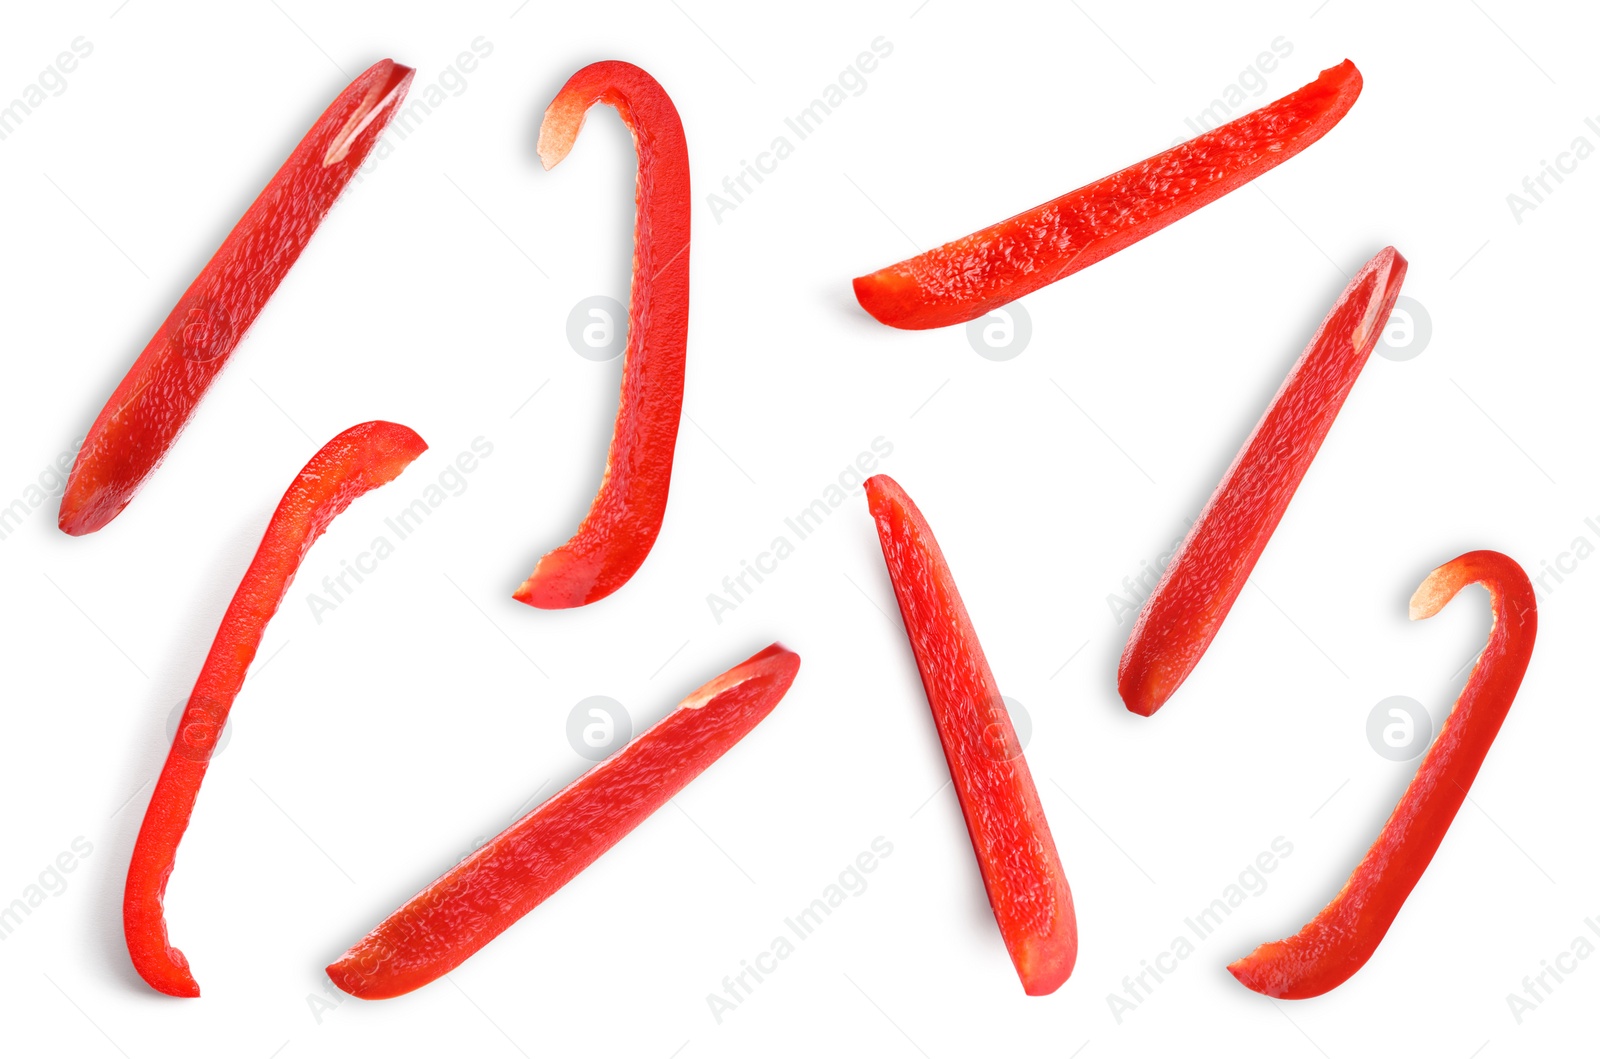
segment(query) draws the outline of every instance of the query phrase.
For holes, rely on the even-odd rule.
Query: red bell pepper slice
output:
[[[82,535],[101,529],[121,512],[165,456],[211,384],[366,157],[408,90],[414,71],[385,58],[356,78],[321,116],[231,231],[155,334],[98,415],[80,451],[62,497],[58,524],[67,534]]]
[[[801,658],[775,643],[696,690],[665,718],[472,853],[382,922],[325,970],[337,987],[361,999],[385,999],[408,993],[450,972],[574,878],[736,744],[770,713],[795,679]]]
[[[354,426],[329,441],[300,471],[274,512],[261,543],[226,612],[182,716],[178,731],[145,813],[132,856],[124,894],[124,929],[130,955],[136,971],[152,988],[171,996],[198,997],[199,989],[182,952],[169,944],[163,909],[165,889],[213,751],[263,635],[309,547],[354,499],[394,478],[428,447],[409,427],[378,420]]]
[[[1273,998],[1303,999],[1329,992],[1357,972],[1373,954],[1438,849],[1465,798],[1519,690],[1538,631],[1534,590],[1521,566],[1501,553],[1484,550],[1466,553],[1430,573],[1410,600],[1410,618],[1423,620],[1437,613],[1464,587],[1481,583],[1489,592],[1493,621],[1488,641],[1453,708],[1379,836],[1333,901],[1293,937],[1262,945],[1227,968],[1244,986]]]
[[[1028,996],[1050,995],[1070,976],[1077,956],[1077,929],[1071,892],[1030,773],[1000,693],[950,571],[929,525],[905,491],[887,475],[876,475],[865,483],[869,507],[993,912],[1008,951]]]
[[[1295,92],[1159,154],[1004,221],[853,281],[858,303],[879,322],[901,329],[926,329],[967,322],[1074,273],[1146,237],[1258,177],[1317,141],[1343,118],[1361,92],[1362,77],[1348,59]]]
[[[637,154],[635,247],[629,326],[618,412],[603,480],[590,509],[572,539],[544,556],[513,598],[541,609],[580,607],[606,597],[626,583],[641,566],[657,538],[665,512],[682,407],[689,300],[690,186],[688,153],[681,120],[665,90],[644,70],[623,61],[602,61],[577,71],[546,109],[537,150],[547,171],[569,154],[592,104],[613,105],[632,132]]]
[[[1276,528],[1378,340],[1397,300],[1408,263],[1392,246],[1375,255],[1350,281],[1234,460],[1139,615],[1119,664],[1118,688],[1128,710],[1149,717],[1166,702],[1196,666],[1217,633]]]

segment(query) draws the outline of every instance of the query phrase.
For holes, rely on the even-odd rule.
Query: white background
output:
[[[1587,960],[1519,1023],[1506,1001],[1600,917],[1593,827],[1595,561],[1541,591],[1541,636],[1521,695],[1439,854],[1369,966],[1328,997],[1278,1004],[1239,987],[1223,967],[1259,942],[1290,934],[1337,892],[1411,776],[1367,743],[1367,715],[1386,696],[1411,695],[1442,721],[1487,628],[1486,596],[1473,590],[1426,624],[1407,623],[1405,600],[1428,570],[1471,547],[1506,550],[1535,574],[1595,529],[1592,330],[1599,162],[1584,162],[1519,222],[1506,199],[1600,114],[1592,12],[1504,3],[1082,4],[558,4],[100,3],[9,5],[0,39],[0,102],[21,91],[80,35],[94,51],[0,146],[3,209],[0,505],[12,502],[80,435],[175,300],[314,118],[357,72],[385,55],[418,67],[415,97],[480,36],[493,52],[336,206],[158,473],[110,528],[81,540],[58,533],[52,497],[0,544],[6,661],[0,905],[17,898],[81,835],[93,851],[0,947],[7,1054],[292,1056],[369,1054],[606,1055],[1136,1055],[1203,1045],[1289,1056],[1569,1054],[1589,1047],[1600,959]],[[568,537],[595,492],[611,428],[620,363],[583,360],[564,337],[571,307],[597,293],[627,299],[635,160],[621,122],[596,112],[566,162],[545,174],[532,151],[542,109],[572,70],[603,57],[636,61],[668,87],[684,117],[696,186],[689,380],[671,504],[655,553],[623,591],[582,611],[535,612],[510,598],[539,555]],[[586,764],[566,740],[566,715],[587,695],[614,696],[642,730],[693,688],[776,638],[805,658],[793,692],[744,743],[568,887],[443,981],[397,1001],[338,1001],[320,969],[423,884]],[[992,922],[860,491],[719,624],[705,601],[880,435],[894,446],[884,463],[936,526],[1000,684],[1032,718],[1028,757],[1076,896],[1082,951],[1073,978],[1052,998],[1024,998]],[[1298,158],[1149,240],[1025,300],[1032,341],[1004,363],[977,356],[964,331],[892,332],[854,305],[849,279],[999,219],[1165,148],[1279,37],[1293,47],[1249,105],[1282,96],[1348,55],[1367,83],[1346,121]],[[1405,293],[1426,307],[1433,337],[1413,360],[1373,358],[1222,632],[1186,687],[1152,720],[1121,708],[1113,673],[1128,630],[1106,601],[1194,516],[1351,271],[1391,242],[1411,260]],[[121,881],[167,733],[280,492],[322,441],[370,417],[408,423],[434,446],[402,478],[354,505],[313,549],[272,626],[205,787],[168,893],[169,924],[205,991],[197,1002],[159,997],[134,976],[120,933]],[[306,599],[481,435],[494,454],[339,607],[316,622]],[[879,835],[895,848],[855,895],[720,1024],[706,1002]],[[1120,1023],[1107,1001],[1280,835],[1294,847],[1267,882]],[[705,195],[752,160],[878,36],[893,54],[735,209],[714,219]]]

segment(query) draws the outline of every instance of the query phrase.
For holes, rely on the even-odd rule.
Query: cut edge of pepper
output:
[[[1451,563],[1437,568],[1426,577],[1413,594],[1408,604],[1408,617],[1413,621],[1426,619],[1433,616],[1443,609],[1465,585]]]
[[[543,168],[548,171],[558,165],[572,150],[586,120],[590,104],[575,103],[564,94],[552,101],[543,117],[539,132],[536,149]],[[624,116],[624,122],[633,132],[631,123]]]
[[[332,140],[321,164],[325,169],[344,160],[361,134],[383,113],[400,102],[408,91],[415,72],[413,68],[385,59],[390,68],[384,81],[368,90],[361,103]]]
[[[800,656],[787,648],[780,642],[774,642],[766,648],[708,682],[685,697],[678,705],[677,709],[700,709],[725,692],[762,674],[763,664],[776,657],[785,656],[792,658],[791,667],[797,673],[800,662]]]

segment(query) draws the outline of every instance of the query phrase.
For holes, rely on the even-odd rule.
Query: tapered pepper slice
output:
[[[325,970],[339,988],[362,999],[386,999],[412,991],[448,973],[573,879],[736,744],[770,713],[795,679],[800,657],[775,643],[699,688],[661,721],[482,846],[393,913]]]
[[[626,583],[644,562],[660,530],[667,502],[683,397],[689,298],[690,184],[688,153],[681,120],[667,93],[648,73],[626,62],[604,60],[577,71],[546,109],[537,149],[547,171],[571,151],[589,108],[598,102],[613,106],[632,132],[637,154],[635,246],[628,333],[618,411],[603,480],[590,509],[573,538],[544,556],[513,598],[541,609],[578,607],[606,597]]]
[[[1406,260],[1390,246],[1368,261],[1346,287],[1231,465],[1141,611],[1119,664],[1118,688],[1128,710],[1149,717],[1166,702],[1196,666],[1220,628],[1281,519],[1387,323],[1407,269]]]
[[[1229,971],[1246,987],[1274,998],[1303,999],[1327,993],[1357,972],[1373,954],[1436,853],[1464,800],[1519,690],[1538,632],[1534,590],[1521,566],[1501,553],[1485,550],[1466,553],[1430,573],[1409,601],[1412,620],[1434,616],[1464,587],[1481,583],[1489,592],[1493,623],[1489,638],[1453,708],[1379,836],[1333,901],[1293,937],[1265,944],[1229,966]]]
[[[369,153],[408,90],[414,70],[386,59],[376,63],[353,81],[324,112],[238,222],[146,346],[97,417],[77,457],[60,503],[59,526],[67,533],[80,536],[102,528],[122,511],[170,449],[215,378]]]
[[[980,231],[854,280],[855,295],[863,308],[881,323],[904,329],[926,329],[966,322],[1074,273],[1146,237],[1258,177],[1317,141],[1343,118],[1361,92],[1362,78],[1348,59],[1291,94],[1134,165]]]
[[[277,507],[251,563],[229,605],[182,716],[176,736],[145,813],[132,856],[125,887],[123,914],[126,940],[135,969],[151,987],[172,996],[197,997],[200,991],[182,952],[169,944],[163,908],[165,889],[212,753],[268,624],[310,546],[355,498],[392,480],[428,446],[413,430],[398,424],[376,421],[356,425],[330,440],[300,471]]]
[[[1027,995],[1050,995],[1070,976],[1077,956],[1076,919],[1070,889],[1029,770],[1005,706],[950,571],[928,523],[903,489],[887,475],[876,475],[864,484],[884,557],[992,909],[1008,951]]]

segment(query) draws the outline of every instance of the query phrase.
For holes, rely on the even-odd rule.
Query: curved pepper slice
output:
[[[886,563],[993,912],[1008,951],[1028,996],[1052,994],[1071,975],[1077,955],[1076,919],[1070,889],[1031,776],[1005,706],[945,559],[926,520],[903,489],[887,475],[876,475],[864,484]]]
[[[737,743],[770,713],[795,679],[800,657],[775,643],[696,690],[661,721],[475,851],[391,915],[325,970],[338,988],[363,999],[385,999],[408,993],[448,973],[573,879]]]
[[[1406,260],[1390,246],[1375,256],[1356,274],[1329,313],[1231,465],[1141,611],[1119,664],[1118,689],[1128,710],[1149,717],[1166,702],[1196,666],[1220,628],[1281,519],[1387,323],[1407,269]]]
[[[646,72],[624,61],[601,61],[573,74],[547,109],[539,132],[538,153],[547,171],[568,155],[592,104],[613,105],[632,132],[637,154],[635,249],[628,334],[617,419],[601,486],[577,532],[567,543],[545,555],[513,597],[532,606],[549,609],[577,607],[604,598],[625,584],[643,563],[659,533],[666,508],[683,397],[689,297],[690,188],[688,151],[679,114],[663,88]]]
[[[1466,553],[1432,572],[1409,601],[1412,620],[1434,616],[1464,587],[1480,583],[1489,591],[1493,620],[1488,640],[1449,716],[1382,831],[1335,899],[1293,937],[1263,945],[1227,968],[1244,986],[1273,998],[1302,999],[1321,995],[1343,983],[1369,960],[1440,846],[1517,694],[1532,652],[1538,625],[1533,588],[1521,567],[1505,555],[1487,550]]]
[[[355,79],[318,119],[185,292],[98,415],[79,453],[62,497],[58,524],[67,534],[82,535],[102,528],[121,512],[165,456],[211,384],[363,161],[404,97],[414,71],[385,58]]]
[[[970,321],[1082,269],[1146,237],[1258,177],[1318,140],[1343,118],[1361,92],[1362,78],[1348,59],[1295,92],[1159,154],[1004,221],[853,281],[858,303],[879,322],[901,329],[927,329]]]
[[[134,967],[149,986],[171,996],[198,997],[199,989],[182,952],[169,944],[163,909],[165,889],[213,751],[263,634],[309,547],[355,498],[392,480],[428,447],[409,427],[376,420],[354,426],[329,441],[301,470],[276,508],[261,543],[226,612],[182,716],[178,731],[145,813],[129,867],[123,905],[125,936]]]

